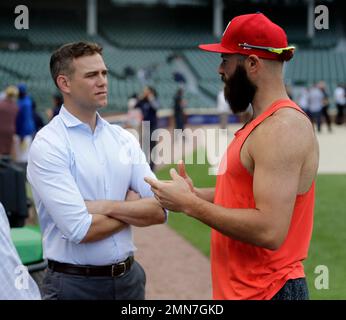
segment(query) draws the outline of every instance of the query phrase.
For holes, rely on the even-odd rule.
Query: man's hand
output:
[[[187,175],[184,162],[183,160],[180,160],[177,165],[179,174],[185,181],[188,185],[191,191],[191,192],[195,193],[195,191],[192,179]]]
[[[186,180],[177,173],[175,169],[171,168],[170,173],[172,180],[167,182],[159,181],[147,177],[144,179],[147,183],[151,185],[151,189],[154,193],[156,198],[161,206],[170,210],[175,211],[182,211],[186,212],[189,205],[191,201],[195,196],[191,189],[190,185],[186,181]]]
[[[196,196],[209,202],[213,202],[214,198],[214,194],[215,188],[198,188],[194,187],[192,179],[187,175],[185,167],[183,160],[180,160],[177,165],[179,174],[185,181],[189,186],[190,189]]]

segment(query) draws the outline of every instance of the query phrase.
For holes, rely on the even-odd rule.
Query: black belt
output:
[[[48,260],[48,266],[52,271],[74,275],[93,276],[116,277],[123,275],[126,271],[130,269],[134,261],[134,257],[130,256],[124,261],[116,264],[104,266],[75,265],[74,264],[62,263],[51,260]]]

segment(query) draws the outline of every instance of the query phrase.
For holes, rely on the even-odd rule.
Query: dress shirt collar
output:
[[[81,121],[76,117],[73,115],[62,105],[59,115],[67,127],[74,127],[82,125],[87,125]],[[100,127],[101,128],[105,126],[107,122],[100,116],[98,112],[96,114],[97,119],[96,122],[96,127]]]

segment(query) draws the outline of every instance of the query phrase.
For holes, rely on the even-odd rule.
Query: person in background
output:
[[[318,83],[316,83],[309,91],[309,113],[311,120],[317,127],[317,131],[321,133],[321,120],[323,104],[324,99],[324,95],[320,88]]]
[[[42,128],[44,127],[45,123],[41,115],[37,110],[37,105],[35,100],[33,98],[32,100],[33,104],[32,102],[33,115],[35,126],[35,134]]]
[[[19,94],[17,87],[13,86],[8,86],[5,91],[5,96],[3,100],[0,100],[0,156],[8,156],[14,158],[14,136],[16,132],[16,119],[18,112],[18,107],[16,102]]]
[[[302,87],[299,93],[298,100],[298,104],[307,115],[309,115],[309,91],[305,86],[303,87]]]
[[[15,145],[16,161],[26,163],[28,159],[28,152],[34,136],[36,130],[33,112],[33,101],[31,97],[27,93],[27,88],[25,84],[18,84],[19,98],[17,102],[19,109],[16,120],[16,130]]]
[[[130,128],[135,129],[138,137],[139,141],[141,141],[141,129],[140,131],[141,126],[141,122],[143,118],[143,115],[140,109],[135,107],[138,101],[138,99],[137,94],[133,94],[128,100],[127,105],[128,109],[127,116],[127,127]]]
[[[184,92],[183,88],[179,88],[174,96],[173,106],[174,110],[175,126],[176,129],[184,130],[185,120],[184,110],[186,107],[186,101],[183,96]]]
[[[48,121],[52,120],[55,116],[59,114],[61,107],[63,103],[63,98],[61,94],[62,93],[55,93],[53,96],[53,107],[49,109],[47,109],[46,113],[48,120]]]
[[[147,154],[147,158],[150,163],[150,167],[153,171],[155,166],[154,161],[155,156],[152,152],[156,144],[156,141],[152,139],[152,134],[157,127],[158,118],[157,117],[157,111],[160,106],[156,90],[152,87],[146,86],[135,107],[140,109],[143,115],[142,127],[144,123],[144,126],[150,125],[150,130],[142,129],[142,133],[147,134],[142,137],[143,139],[142,147],[146,152],[149,151],[149,157]]]
[[[324,81],[320,81],[318,84],[318,86],[321,91],[323,95],[323,100],[322,104],[321,117],[324,118],[325,121],[327,125],[329,133],[330,132],[332,132],[332,128],[331,119],[329,113],[329,96],[327,90],[326,85]]]
[[[344,114],[346,103],[346,92],[345,88],[342,84],[338,84],[334,91],[334,98],[337,110],[337,114],[336,116],[335,123],[338,125],[340,125],[344,123]]]

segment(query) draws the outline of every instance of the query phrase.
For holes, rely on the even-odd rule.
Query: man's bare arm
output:
[[[194,188],[195,194],[200,198],[209,202],[213,203],[214,201],[215,188]]]
[[[274,132],[262,132],[254,143],[255,148],[251,152],[255,163],[253,192],[255,198],[256,208],[243,209],[227,208],[215,205],[197,197],[190,189],[185,180],[174,171],[171,174],[174,182],[167,183],[145,178],[150,185],[161,205],[173,211],[181,211],[201,221],[231,238],[269,249],[276,249],[280,247],[287,235],[298,189],[300,173],[306,148],[303,143],[302,138],[303,134],[296,128],[280,124],[276,128],[272,123]]]
[[[165,213],[163,208],[159,205],[158,201],[154,198],[145,198],[131,201],[114,201],[108,200],[86,201],[87,208],[90,213],[104,215],[121,221],[127,224],[139,227],[143,227],[156,224],[160,224],[165,222]]]
[[[86,235],[80,243],[85,243],[92,242],[104,239],[121,230],[125,228],[127,224],[113,218],[108,217],[103,215],[95,214],[92,217],[92,222],[90,227]]]

